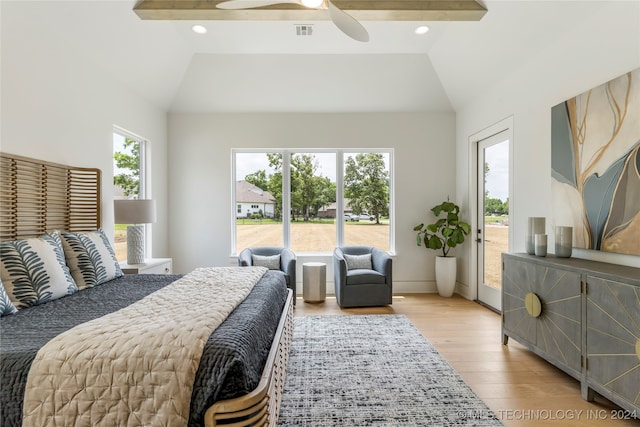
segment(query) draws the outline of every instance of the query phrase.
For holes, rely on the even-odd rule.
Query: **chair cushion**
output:
[[[382,274],[374,270],[366,269],[357,269],[353,270],[347,270],[346,285],[371,284],[386,284],[386,277]]]

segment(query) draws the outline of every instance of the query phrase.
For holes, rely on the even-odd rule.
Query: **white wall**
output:
[[[424,113],[319,114],[170,114],[169,123],[170,193],[172,197],[170,212],[172,223],[170,233],[171,253],[176,271],[183,272],[202,266],[227,265],[234,262],[231,253],[231,217],[234,212],[231,199],[231,149],[237,148],[394,148],[395,172],[396,256],[394,260],[394,291],[435,291],[433,254],[416,246],[413,226],[428,219],[427,213],[430,208],[455,193],[455,116],[451,113],[428,114]],[[313,257],[328,263],[328,291],[332,291],[332,271],[330,254],[326,257]],[[299,265],[306,260],[299,257]]]
[[[87,167],[99,167],[102,171],[102,224],[109,237],[113,239],[113,164],[112,160],[113,140],[113,126],[117,125],[150,140],[151,171],[153,184],[152,195],[158,201],[158,222],[154,225],[153,256],[168,256],[167,228],[168,224],[167,207],[166,112],[136,94],[134,88],[127,87],[68,44],[56,30],[55,22],[48,22],[45,13],[29,2],[2,5],[1,22],[2,74],[0,151],[42,159],[58,163]]]
[[[552,47],[531,58],[509,77],[492,87],[458,111],[456,128],[457,150],[457,198],[464,202],[463,210],[473,211],[470,169],[470,136],[507,117],[513,116],[513,176],[511,226],[514,244],[510,251],[523,252],[527,217],[534,216],[551,217],[551,163],[550,159],[551,107],[565,100],[612,79],[640,66],[640,2],[617,2],[602,9],[601,13],[555,43]],[[640,267],[640,257],[611,254],[596,251],[574,250],[574,256]],[[475,273],[468,268],[475,254],[471,244],[466,244],[463,256],[466,260],[459,271],[460,292],[466,295],[473,295],[468,285],[475,286]],[[551,234],[549,245],[555,244]]]
[[[116,125],[147,138],[151,142],[152,196],[158,201],[158,221],[154,226],[153,256],[173,256],[177,272],[186,272],[197,266],[229,264],[231,241],[231,148],[268,148],[379,147],[395,149],[396,229],[396,256],[394,266],[395,290],[433,290],[433,253],[415,246],[414,225],[427,219],[428,209],[450,196],[470,214],[469,136],[507,117],[514,117],[514,174],[512,224],[515,239],[512,250],[523,251],[526,218],[533,215],[550,216],[550,110],[553,105],[640,66],[640,4],[636,2],[611,2],[597,15],[555,42],[553,46],[532,56],[509,76],[463,106],[456,114],[375,114],[172,114],[168,123],[165,108],[154,105],[138,93],[139,89],[120,80],[85,50],[79,49],[81,34],[71,39],[58,29],[59,21],[50,17],[54,2],[1,2],[1,25],[2,73],[0,150],[80,166],[99,167],[103,172],[103,225],[110,234],[113,222],[112,197],[112,127]],[[466,296],[473,277],[468,266],[472,258],[472,245],[467,243],[455,253],[467,262],[460,263],[458,279]],[[622,264],[640,265],[639,258],[611,255],[605,258]],[[582,256],[603,257],[600,253],[577,254]],[[136,65],[134,59],[122,67]]]

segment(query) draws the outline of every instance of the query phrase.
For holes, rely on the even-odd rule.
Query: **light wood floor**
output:
[[[412,322],[457,371],[476,393],[497,415],[507,427],[560,426],[640,426],[640,420],[627,420],[613,419],[619,414],[616,407],[600,397],[594,403],[582,400],[578,382],[511,339],[507,346],[502,345],[500,316],[487,308],[458,296],[443,298],[435,294],[409,294],[395,298],[391,307],[340,309],[334,297],[328,296],[324,303],[314,304],[303,302],[302,298],[298,298],[295,312],[296,316],[318,315],[399,314],[405,314]]]

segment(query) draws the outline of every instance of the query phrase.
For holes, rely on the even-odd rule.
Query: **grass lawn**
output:
[[[291,222],[290,230],[291,248],[294,252],[326,252],[331,253],[336,245],[336,228],[335,219],[330,220],[308,221],[309,222],[299,221]],[[259,246],[282,246],[282,223],[270,223],[265,224],[244,222],[238,224],[236,228],[237,247],[238,251],[246,247]],[[388,250],[390,241],[388,222],[381,224],[369,221],[361,221],[359,222],[345,222],[344,228],[345,244],[352,245],[369,245]]]

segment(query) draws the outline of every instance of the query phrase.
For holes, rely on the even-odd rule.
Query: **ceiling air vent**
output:
[[[297,37],[298,36],[310,36],[312,35],[313,27],[312,25],[301,25],[297,24],[296,26],[295,24],[296,30]]]

